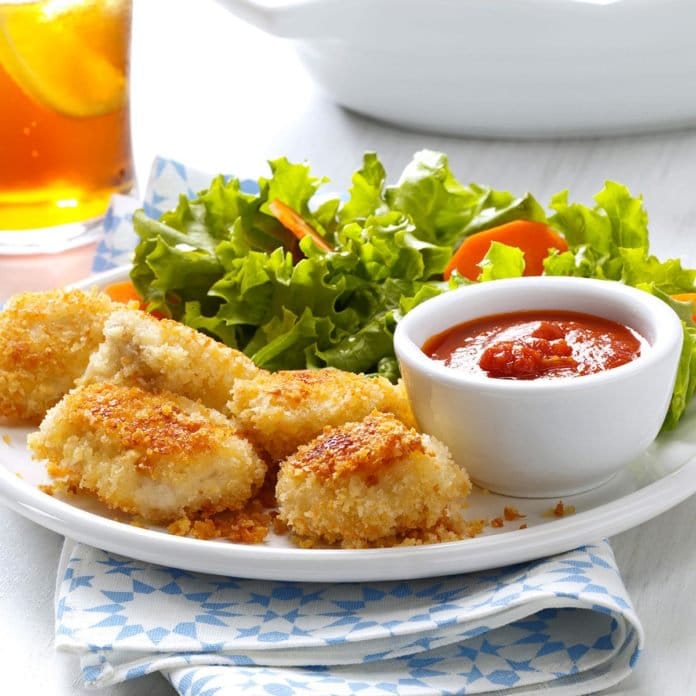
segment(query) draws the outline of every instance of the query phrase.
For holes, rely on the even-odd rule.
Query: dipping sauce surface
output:
[[[646,340],[631,328],[607,319],[587,314],[560,310],[533,310],[482,317],[453,327],[427,340],[422,349],[431,358],[442,362],[448,367],[470,373],[496,378],[525,380],[587,375],[610,369],[634,360],[647,344]]]

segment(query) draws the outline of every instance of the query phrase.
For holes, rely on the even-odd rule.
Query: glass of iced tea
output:
[[[112,194],[133,188],[133,168],[130,132],[128,79],[132,0],[0,0],[0,253],[38,253],[76,246],[82,240],[94,237]]]

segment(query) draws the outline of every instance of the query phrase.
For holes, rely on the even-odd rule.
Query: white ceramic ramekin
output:
[[[477,484],[492,491],[519,497],[556,497],[574,494],[601,485],[655,440],[670,404],[683,338],[681,322],[669,306],[651,295],[617,282],[575,278],[544,276],[486,282],[447,292],[416,307],[401,320],[395,334],[395,348],[413,410],[422,429],[443,441]],[[508,380],[465,374],[429,358],[421,349],[427,339],[455,325],[487,315],[537,309],[571,310],[604,317],[631,327],[648,341],[639,358],[616,368],[591,375],[550,380]]]

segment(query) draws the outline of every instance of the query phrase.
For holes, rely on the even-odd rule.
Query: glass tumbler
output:
[[[94,241],[112,193],[131,191],[134,180],[129,108],[129,64],[132,0],[0,0],[0,256],[54,253]]]

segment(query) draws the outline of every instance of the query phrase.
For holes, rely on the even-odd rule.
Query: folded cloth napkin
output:
[[[211,696],[215,694],[396,694],[536,694],[542,689],[567,695],[592,693],[618,682],[630,672],[640,652],[644,634],[618,572],[609,543],[605,541],[544,560],[486,572],[423,580],[345,584],[276,582],[224,578],[161,567],[115,555],[67,540],[59,567],[56,600],[56,647],[79,654],[84,684],[98,688],[160,670],[183,696]],[[167,159],[156,160],[142,203],[128,197],[115,196],[105,222],[105,232],[95,258],[95,272],[130,263],[136,240],[129,218],[140,204],[153,217],[174,206],[181,191],[190,195],[208,185],[210,177]],[[251,192],[256,183],[245,180],[243,187]]]
[[[160,670],[183,696],[222,694],[389,694],[536,694],[542,688],[550,693],[585,694],[604,689],[627,676],[638,657],[643,638],[641,625],[626,594],[609,544],[605,541],[547,559],[490,571],[422,580],[356,583],[306,583],[236,579],[188,572],[125,558],[67,540],[60,563],[56,610],[56,646],[80,655],[82,678],[87,686],[105,686]]]

